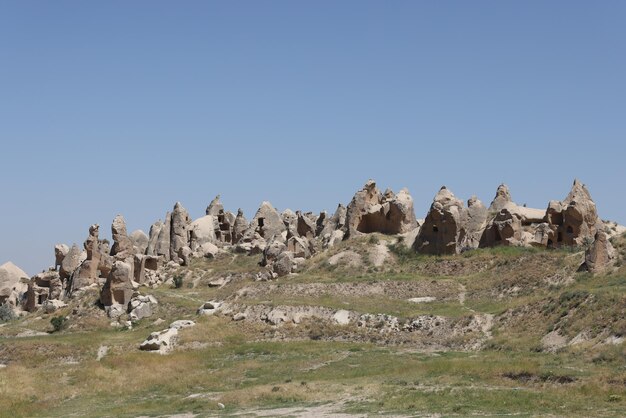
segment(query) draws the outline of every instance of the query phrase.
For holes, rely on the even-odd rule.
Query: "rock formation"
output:
[[[116,305],[120,305],[121,309],[116,310],[122,313],[126,311],[133,293],[132,278],[133,280],[133,265],[123,261],[114,261],[113,267],[100,294],[100,301],[110,313],[111,311],[110,307]]]
[[[361,233],[370,233],[377,232],[385,234],[398,234],[407,232],[417,227],[417,222],[415,217],[412,198],[405,188],[396,196],[391,190],[387,190],[385,194],[381,194],[373,180],[369,180],[362,189],[356,193],[347,208],[345,234],[347,238],[354,237]]]
[[[414,244],[414,248],[417,252],[427,254],[455,254],[460,252],[461,248],[460,243],[462,235],[464,214],[465,209],[462,201],[456,198],[452,192],[443,186],[435,197],[429,211],[417,237]]]
[[[597,231],[602,228],[602,223],[598,216],[596,207],[586,186],[577,180],[575,180],[571,190],[563,202],[551,201],[546,212],[546,221],[551,226],[555,233],[556,237],[556,246],[566,245],[567,246],[581,246],[592,241]]]
[[[110,254],[120,261],[130,257],[134,254],[134,248],[132,242],[128,236],[127,229],[124,217],[121,215],[117,215],[114,219],[111,228],[113,241],[114,241]]]
[[[63,244],[58,244],[54,246],[55,254],[55,269],[58,269],[63,261],[63,260],[69,251],[69,247],[67,245]]]
[[[99,226],[96,224],[90,226],[89,231],[89,235],[84,244],[84,248],[86,252],[86,259],[80,266],[74,278],[73,288],[78,289],[96,282],[99,276],[99,271],[100,261],[102,257],[99,238]]]
[[[616,258],[616,252],[609,240],[606,233],[600,230],[601,231],[596,232],[594,241],[585,252],[585,260],[581,268],[595,274],[604,272],[609,268]]]
[[[170,260],[174,261],[181,264],[182,260],[180,251],[183,247],[187,247],[189,242],[189,224],[192,222],[187,211],[180,202],[177,202],[172,213],[171,218],[170,253]]]
[[[489,210],[490,213],[495,214],[499,212],[504,208],[507,204],[512,202],[511,195],[508,186],[505,184],[501,184],[497,189],[496,194],[493,200],[490,205]]]
[[[129,237],[134,248],[134,254],[145,254],[148,246],[149,241],[149,237],[145,233],[144,231],[140,230],[136,230],[131,233]]]
[[[262,203],[250,224],[249,229],[259,234],[263,239],[268,240],[286,231],[286,228],[280,215],[272,205],[269,202],[265,201]]]
[[[245,217],[242,209],[240,208],[237,213],[236,218],[234,222],[232,236],[232,243],[234,244],[238,243],[245,233],[245,231],[250,227]]]
[[[11,262],[7,262],[7,263],[0,265],[0,305],[7,303],[14,308],[18,307],[21,295],[27,291],[27,286],[22,279],[28,280],[28,274]]]
[[[47,300],[60,300],[62,297],[62,283],[58,272],[54,270],[42,273],[33,276],[28,285],[28,289],[26,294],[25,309],[30,312],[33,312],[43,305]]]
[[[83,253],[76,244],[74,244],[63,259],[59,271],[61,279],[64,280],[69,279],[70,277],[79,266],[86,257],[86,253]]]

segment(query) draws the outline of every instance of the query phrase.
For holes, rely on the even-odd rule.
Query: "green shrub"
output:
[[[64,316],[54,316],[50,321],[53,327],[53,332],[58,332],[66,328],[67,326],[67,318]]]
[[[11,307],[8,303],[3,303],[5,304],[0,305],[0,322],[7,322],[16,318],[16,317]]]
[[[173,277],[174,286],[177,290],[178,289],[182,288],[184,281],[184,279],[182,275],[177,275]]]

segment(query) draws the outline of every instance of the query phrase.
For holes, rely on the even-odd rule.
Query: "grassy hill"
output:
[[[153,315],[134,324],[132,329],[116,328],[96,304],[98,290],[87,291],[57,314],[35,314],[0,325],[0,392],[0,416],[162,416],[181,414],[205,416],[304,416],[334,416],[338,414],[408,416],[522,415],[526,416],[623,416],[626,409],[626,298],[625,236],[613,240],[621,256],[614,271],[600,277],[577,271],[583,254],[574,250],[548,250],[502,247],[440,257],[417,255],[391,237],[372,235],[344,242],[306,261],[301,273],[269,282],[254,282],[259,256],[224,254],[214,259],[196,260],[188,267],[172,270],[170,275],[183,277],[182,287],[141,288],[142,293],[154,295],[160,303]],[[151,333],[178,319],[192,319],[197,325],[181,331],[177,347],[170,355],[161,355],[138,351],[138,345]],[[196,309],[207,300],[225,301],[226,310],[213,316],[196,316]],[[51,318],[60,315],[69,317],[64,329],[52,333]],[[338,310],[345,311],[355,320],[344,326],[331,319]],[[219,278],[231,279],[223,287],[209,287],[209,282]],[[236,321],[231,318],[235,312],[246,312],[246,319]],[[275,314],[285,314],[285,321],[271,322]]]

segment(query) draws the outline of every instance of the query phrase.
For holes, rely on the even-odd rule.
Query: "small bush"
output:
[[[182,275],[177,275],[173,277],[174,286],[177,290],[178,289],[182,288],[184,281],[184,279]]]
[[[374,244],[374,245],[379,243],[379,237],[377,235],[373,234],[371,234],[368,240],[369,244]]]
[[[11,307],[8,303],[3,303],[5,304],[0,305],[0,322],[7,322],[12,320],[16,318],[15,313],[14,313],[12,308]]]
[[[53,327],[53,332],[58,332],[66,328],[67,326],[67,318],[63,316],[54,316],[50,321]]]

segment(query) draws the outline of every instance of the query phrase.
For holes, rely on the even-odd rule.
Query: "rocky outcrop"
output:
[[[244,235],[249,226],[248,222],[245,217],[242,209],[240,208],[237,213],[233,226],[232,235],[232,243],[235,244],[239,242]]]
[[[362,189],[356,193],[347,208],[345,234],[347,239],[362,233],[369,233],[398,234],[407,232],[417,227],[417,222],[415,217],[412,198],[405,188],[396,196],[390,189],[383,194],[379,191],[374,180],[369,180]]]
[[[126,221],[122,215],[117,215],[114,219],[111,228],[113,241],[114,241],[110,254],[119,260],[123,260],[134,255],[134,247],[127,233]]]
[[[61,279],[64,280],[68,279],[80,265],[86,257],[86,253],[83,253],[78,246],[74,244],[63,259],[59,271]]]
[[[0,266],[0,305],[7,303],[14,308],[18,307],[22,296],[27,290],[27,286],[24,282],[28,280],[28,274],[11,262],[8,262]]]
[[[311,239],[315,238],[316,234],[317,226],[311,217],[305,215],[300,211],[296,212],[297,219],[296,224],[296,228],[298,236],[306,238]]]
[[[189,245],[192,251],[195,251],[204,244],[209,243],[215,243],[216,239],[215,230],[216,228],[213,215],[206,215],[192,222],[189,227],[190,237],[190,241]]]
[[[165,221],[160,229],[155,246],[155,255],[162,257],[166,261],[170,261],[170,248],[171,226],[171,216],[170,212],[166,212]]]
[[[488,210],[478,198],[473,195],[468,201],[468,206],[462,213],[462,229],[460,239],[461,250],[466,250],[478,248],[486,223],[488,215]]]
[[[595,274],[604,272],[614,263],[616,256],[616,252],[604,231],[596,232],[594,241],[585,252],[585,260],[580,270],[586,270]]]
[[[133,287],[132,283],[133,275],[133,265],[129,263],[117,260],[113,265],[113,267],[109,275],[101,292],[100,299],[101,303],[106,307],[110,307],[114,305],[120,305],[123,309],[121,310],[125,312],[131,299],[133,292]]]
[[[253,231],[266,241],[286,231],[286,227],[278,211],[269,202],[263,201],[250,224],[249,229]]]
[[[182,260],[180,253],[181,249],[188,246],[189,240],[189,224],[191,223],[191,219],[187,211],[180,202],[177,202],[171,216],[170,253],[170,260],[181,264]]]
[[[56,244],[54,248],[55,254],[55,269],[58,269],[61,265],[63,261],[63,260],[69,251],[69,247],[67,245],[63,244]]]
[[[43,305],[46,301],[59,300],[62,298],[62,282],[59,273],[54,270],[41,273],[34,276],[29,282],[24,309],[30,312],[33,312]]]
[[[566,245],[567,246],[581,246],[593,241],[596,232],[602,228],[602,222],[598,216],[596,207],[587,188],[580,181],[575,180],[571,190],[563,202],[551,201],[546,212],[546,220],[555,232],[556,238],[556,246]]]
[[[206,209],[206,215],[211,216],[216,216],[220,214],[220,213],[224,213],[224,207],[222,203],[221,202],[221,196],[217,195],[210,203]]]
[[[162,221],[158,220],[150,228],[148,244],[145,253],[148,255],[155,256],[157,255],[156,250],[157,245],[159,236],[164,225]]]
[[[145,254],[149,243],[149,238],[144,231],[140,230],[136,230],[131,233],[129,237],[133,246],[135,254]]]
[[[465,209],[462,201],[456,198],[452,192],[443,186],[435,197],[429,211],[417,237],[414,244],[414,248],[417,252],[427,254],[456,254],[460,252],[461,248],[460,244],[463,228],[463,219],[467,216],[464,214]]]
[[[509,203],[513,202],[511,196],[508,186],[505,184],[501,184],[497,189],[496,194],[493,200],[490,205],[489,210],[490,213],[495,214],[499,212]]]
[[[72,285],[75,290],[89,285],[96,282],[99,276],[99,267],[102,256],[100,247],[99,234],[99,226],[95,224],[90,226],[88,238],[84,241],[84,248],[86,252],[86,259],[80,266],[74,278],[74,281]]]

